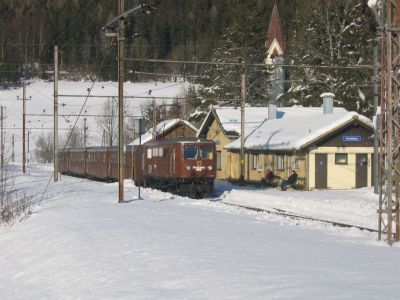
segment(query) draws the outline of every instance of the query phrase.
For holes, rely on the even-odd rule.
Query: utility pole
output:
[[[54,173],[54,182],[58,182],[58,74],[59,70],[58,61],[58,46],[55,45],[54,48],[54,118],[53,147],[53,151]]]
[[[157,105],[155,99],[153,99],[153,115],[152,117],[153,121],[152,119],[153,126],[152,133],[153,141],[155,141],[157,137],[156,138],[157,133],[156,130],[157,122],[156,118],[157,120]]]
[[[11,161],[14,162],[15,162],[15,145],[14,134],[12,134],[12,152]]]
[[[123,87],[124,89],[124,62],[126,58],[124,57],[125,39],[125,18],[130,15],[140,10],[146,14],[150,14],[151,7],[148,5],[143,3],[136,7],[128,10],[124,12],[125,0],[119,0],[118,5],[119,15],[106,24],[103,28],[106,32],[106,36],[116,37],[118,44],[118,106],[119,112],[118,116],[119,138],[118,154],[119,174],[118,178],[119,184],[119,203],[124,203],[124,186],[123,182],[124,178],[124,154],[123,150],[124,146],[124,106]],[[115,32],[117,28],[118,32]]]
[[[118,88],[118,107],[119,111],[118,118],[119,124],[118,128],[119,138],[118,156],[119,172],[119,203],[124,203],[124,151],[123,153],[124,145],[124,133],[123,129],[124,121],[124,100],[123,96],[124,90],[124,58],[125,36],[125,23],[124,18],[120,18],[118,22],[119,23],[118,30]],[[125,0],[119,0],[119,15],[122,15],[124,12],[124,8]]]
[[[27,161],[29,164],[30,160],[30,130],[27,131],[28,135],[28,140],[27,140],[28,142],[27,147],[28,145],[27,150],[27,155],[28,153],[27,157]]]
[[[86,121],[87,123],[87,119],[85,116],[84,121],[84,129],[83,127],[84,133],[84,146],[86,149],[87,141],[87,128],[88,130],[87,125]]]
[[[245,165],[244,166],[245,156],[244,148],[245,130],[245,112],[246,90],[246,74],[241,74],[241,120],[240,141],[240,183],[244,183]]]
[[[22,166],[23,172],[25,175],[26,171],[26,162],[25,143],[25,135],[26,127],[25,129],[26,121],[26,87],[25,80],[23,80],[23,117],[22,124],[23,122],[22,137]]]
[[[378,50],[378,40],[374,38],[373,45],[373,60],[374,64],[373,77],[373,104],[375,119],[375,128],[373,144],[374,144],[373,166],[374,170],[374,176],[373,180],[374,184],[374,193],[377,194],[379,193],[378,184],[379,186],[379,143],[380,121],[380,115],[377,114],[377,110],[379,98],[379,79],[380,81],[379,73]]]
[[[399,16],[400,0],[383,0],[378,3],[383,5],[376,8],[379,12],[375,14],[382,19],[382,51],[381,76],[382,80],[381,85],[381,119],[380,142],[380,180],[379,207],[378,239],[380,240],[383,233],[387,235],[387,243],[392,246],[393,240],[393,236],[395,241],[399,241],[400,231],[400,158],[398,151],[399,147],[400,121],[399,111],[400,103],[400,76],[399,72],[400,38],[399,34],[400,22]],[[393,224],[395,227],[393,231]]]
[[[3,183],[4,177],[4,173],[3,175],[4,169],[4,140],[3,127],[4,129],[3,122],[4,115],[3,110],[3,106],[1,106],[0,109],[0,148],[1,152],[0,159],[1,169],[0,173],[1,195],[3,201],[4,181]],[[3,206],[3,203],[1,203],[1,206]]]

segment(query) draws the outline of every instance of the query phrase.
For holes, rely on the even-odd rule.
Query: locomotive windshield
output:
[[[184,148],[184,159],[187,160],[197,160],[195,159],[209,160],[213,159],[213,148],[210,146],[201,146],[189,145],[185,145]]]
[[[184,148],[184,159],[187,160],[195,160],[197,157],[197,147],[193,145],[185,145]]]
[[[200,146],[200,156],[202,160],[212,160],[213,158],[213,148],[210,146]]]

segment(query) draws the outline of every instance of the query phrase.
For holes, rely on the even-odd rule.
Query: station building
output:
[[[251,182],[260,181],[268,169],[272,170],[274,174],[283,178],[287,178],[293,169],[297,172],[299,177],[303,177],[305,189],[347,189],[373,186],[373,124],[369,119],[355,112],[341,111],[335,112],[331,111],[320,115],[295,117],[283,119],[267,120],[245,138],[244,148],[245,152],[245,180]],[[231,163],[231,179],[237,181],[240,177],[240,166],[239,162],[240,140],[237,140],[225,146]]]

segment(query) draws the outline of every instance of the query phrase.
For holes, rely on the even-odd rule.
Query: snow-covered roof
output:
[[[179,119],[171,119],[160,122],[156,127],[156,134],[157,136],[172,128],[178,124],[183,123],[187,126],[191,128],[196,132],[197,132],[197,128],[195,127],[189,122],[185,120]],[[143,144],[152,140],[153,136],[153,127],[146,132],[146,133],[141,136],[141,144]],[[139,145],[139,138],[136,138],[133,142],[128,145],[130,146],[135,145]]]
[[[241,112],[240,108],[228,107],[217,107],[210,111],[200,128],[197,134],[201,134],[202,130],[207,123],[214,110],[214,112],[224,131],[228,133],[234,132],[238,134],[240,133],[240,126]],[[249,134],[268,118],[268,107],[245,107],[245,135]],[[323,107],[311,107],[293,106],[291,107],[276,107],[276,118],[278,119],[290,117],[307,116],[323,114]],[[344,108],[335,107],[333,112],[347,112]]]
[[[322,137],[340,127],[352,121],[357,120],[372,128],[373,126],[371,120],[355,112],[341,111],[337,111],[330,114],[316,114],[312,116],[295,116],[288,118],[272,120],[266,121],[245,138],[245,149],[285,150],[300,149],[312,142]],[[240,140],[237,140],[224,147],[227,149],[240,149]]]

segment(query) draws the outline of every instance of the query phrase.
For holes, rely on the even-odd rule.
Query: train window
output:
[[[187,160],[192,160],[196,159],[197,155],[197,147],[193,145],[185,145],[184,148],[184,159]]]
[[[163,148],[163,157],[168,157],[168,148]]]
[[[210,146],[200,146],[200,155],[201,159],[206,160],[212,160],[213,158],[213,148]]]
[[[158,148],[158,153],[159,157],[163,157],[163,148]]]
[[[152,148],[152,153],[153,157],[158,157],[159,155],[159,150],[158,152],[159,148]]]
[[[147,149],[147,158],[150,159],[152,158],[152,149],[148,148],[150,149]]]

